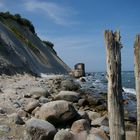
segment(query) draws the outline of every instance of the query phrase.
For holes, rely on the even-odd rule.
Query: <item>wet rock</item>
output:
[[[87,120],[83,119],[79,120],[78,120],[73,123],[71,129],[74,133],[79,133],[81,131],[89,131],[90,129],[90,124]]]
[[[39,87],[34,87],[30,90],[29,94],[30,96],[36,99],[39,99],[41,96],[48,97],[50,94],[47,89]]]
[[[30,139],[33,140],[53,140],[54,135],[56,134],[56,130],[54,126],[48,122],[43,120],[33,118],[29,120],[26,122],[26,130],[28,138],[28,140]]]
[[[32,101],[29,103],[28,104],[25,108],[25,112],[26,111],[30,113],[37,107],[39,106],[39,101],[35,100],[33,101]]]
[[[78,115],[77,112],[72,105],[72,104],[69,103],[69,102],[62,100],[58,100],[60,101],[53,101],[45,104],[40,108],[39,115],[40,118],[48,121],[52,123],[53,124],[59,123],[63,123],[74,118]]]
[[[60,93],[59,94],[55,96],[54,100],[64,100],[72,102],[77,102],[80,98],[80,93],[69,91],[60,91]]]
[[[54,140],[74,140],[74,135],[70,132],[65,130],[61,130],[57,132],[54,138]]]

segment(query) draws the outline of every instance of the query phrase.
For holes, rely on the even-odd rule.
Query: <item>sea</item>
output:
[[[88,88],[88,89],[90,88],[95,90],[93,91],[103,92],[107,92],[107,85],[106,72],[89,72],[91,73],[86,73],[85,80],[86,80],[85,84],[83,81],[82,86],[84,88]],[[123,90],[125,93],[136,94],[135,89],[135,84],[134,71],[122,71],[122,84]]]

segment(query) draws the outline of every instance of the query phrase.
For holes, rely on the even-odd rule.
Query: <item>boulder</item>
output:
[[[79,78],[85,76],[83,74],[83,70],[79,70],[77,69],[75,70],[74,71],[74,76],[75,78]]]
[[[126,140],[136,140],[136,131],[126,131]]]
[[[83,107],[89,104],[87,100],[85,99],[79,99],[78,104],[80,108],[82,106]]]
[[[46,103],[50,102],[49,101],[49,99],[45,97],[41,96],[39,99],[39,102],[43,104]]]
[[[90,134],[89,134],[87,139],[90,140],[109,140],[109,139],[105,133],[103,133],[105,132],[100,129],[96,128],[92,128],[90,131]]]
[[[80,132],[75,134],[74,136],[74,140],[89,140],[87,139],[88,137],[88,132],[86,131],[82,131]]]
[[[28,115],[28,113],[22,109],[21,108],[17,111],[17,115],[21,117],[27,117]]]
[[[80,87],[80,85],[72,79],[66,79],[67,80],[63,80],[61,83],[61,89],[67,91],[77,91]]]
[[[38,100],[34,100],[34,101],[29,102],[25,108],[25,112],[26,111],[30,113],[37,107],[39,106],[39,101]]]
[[[87,111],[87,113],[91,121],[92,120],[93,121],[98,118],[102,116],[98,113],[93,111]]]
[[[60,93],[59,94],[55,96],[54,100],[64,100],[72,102],[77,102],[80,98],[80,93],[75,92],[71,91],[60,91]]]
[[[82,111],[78,111],[78,115],[79,114],[81,119],[85,119],[89,121],[90,121],[89,117],[87,113],[88,112]]]
[[[105,126],[109,126],[109,124],[107,116],[105,114],[105,116],[98,118],[92,121],[91,124],[94,126],[99,126],[104,125]]]
[[[74,71],[74,76],[75,78],[79,78],[85,76],[85,65],[83,63],[79,63],[75,65],[74,68],[75,68]]]
[[[65,130],[62,130],[58,131],[54,137],[54,140],[74,140],[74,135],[70,132]]]
[[[26,128],[27,138],[33,140],[53,140],[54,135],[56,134],[56,130],[54,126],[48,122],[43,120],[33,118],[31,119],[26,122]]]
[[[78,115],[78,114],[74,107],[69,102],[62,100],[58,100],[60,101],[54,101],[47,103],[43,105],[42,106],[40,109],[39,114],[39,118],[46,120],[54,124],[59,123],[65,123],[65,122],[74,118]]]
[[[39,99],[41,96],[48,97],[50,94],[47,89],[39,87],[34,87],[30,89],[29,95],[34,98],[37,99]]]
[[[89,131],[90,129],[90,124],[87,120],[83,119],[79,120],[78,120],[73,123],[71,129],[74,133],[78,133],[82,131]]]

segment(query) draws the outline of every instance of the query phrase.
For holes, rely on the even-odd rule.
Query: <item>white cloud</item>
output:
[[[56,24],[65,25],[69,25],[77,23],[75,22],[69,19],[71,19],[71,15],[72,17],[75,13],[75,12],[72,8],[68,7],[65,7],[56,3],[52,2],[41,2],[37,0],[29,0],[31,1],[26,1],[24,4],[24,5],[26,9],[26,10],[31,11],[38,11],[42,12],[52,19],[54,23],[55,22]]]

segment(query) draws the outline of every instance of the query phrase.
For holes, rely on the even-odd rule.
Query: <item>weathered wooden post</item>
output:
[[[120,32],[117,32],[113,33],[112,31],[106,30],[104,34],[106,47],[106,57],[108,82],[108,115],[109,119],[110,135],[110,139],[113,140],[125,140],[125,134],[124,117],[123,103],[122,90],[121,71],[121,50],[122,46],[120,42]]]
[[[135,40],[134,47],[134,57],[135,71],[135,77],[136,89],[137,103],[137,140],[140,140],[140,35],[137,35]]]

